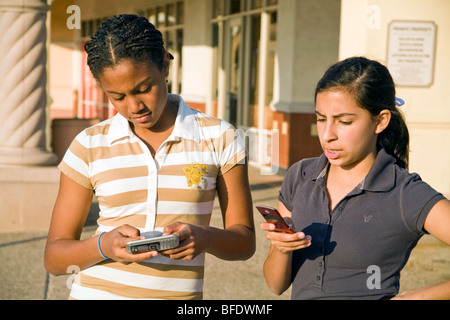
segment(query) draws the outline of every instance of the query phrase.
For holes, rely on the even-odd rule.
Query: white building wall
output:
[[[435,188],[448,196],[450,195],[450,93],[448,89],[450,82],[448,74],[450,70],[450,43],[447,38],[450,33],[450,0],[342,0],[341,17],[341,28],[339,58],[343,59],[352,56],[363,55],[387,65],[388,35],[389,24],[393,21],[432,21],[437,25],[433,83],[428,87],[411,87],[397,86],[397,95],[405,100],[405,105],[401,108],[405,115],[411,138],[410,145],[410,171],[419,173],[423,179]]]

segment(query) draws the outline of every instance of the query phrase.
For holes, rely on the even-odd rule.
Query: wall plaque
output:
[[[428,87],[433,83],[434,67],[436,32],[436,25],[432,22],[410,21],[393,21],[389,26],[387,64],[396,85],[399,86],[409,86]]]

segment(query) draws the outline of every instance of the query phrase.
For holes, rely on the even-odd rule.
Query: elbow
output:
[[[47,258],[44,258],[44,267],[46,271],[50,274],[54,276],[60,275],[60,274],[48,260]]]
[[[45,260],[44,261],[44,267],[48,273],[54,276],[66,275],[69,274],[78,268],[77,266],[71,266],[67,267],[67,270],[66,270],[55,265]],[[74,267],[76,268],[71,268]]]
[[[287,288],[282,287],[274,285],[266,281],[267,286],[271,292],[278,296],[282,295],[287,289]]]
[[[54,276],[57,276],[62,274],[51,261],[51,259],[47,257],[47,253],[44,258],[44,267],[48,273]]]
[[[52,256],[51,250],[48,249],[50,248],[46,248],[44,256],[44,260],[43,262],[45,270],[50,274],[54,276],[64,275],[68,274],[65,272],[68,271],[58,265],[57,261],[58,260],[53,257]]]
[[[255,254],[256,250],[256,239],[254,230],[246,227],[244,235],[243,233],[241,237],[242,238],[238,241],[239,245],[235,246],[234,253],[229,257],[224,260],[245,261],[251,258]]]
[[[251,246],[249,246],[249,248],[243,252],[241,258],[238,260],[245,261],[249,259],[255,254],[256,250],[256,246],[254,244]]]
[[[244,261],[249,259],[255,254],[256,250],[256,242],[254,230],[253,229],[250,235],[248,235],[248,237],[247,244],[244,249],[240,260]]]

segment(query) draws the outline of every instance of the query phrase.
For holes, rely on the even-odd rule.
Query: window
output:
[[[116,113],[114,109],[110,104],[106,95],[98,85],[91,73],[87,64],[87,55],[84,49],[84,45],[91,35],[95,33],[101,23],[107,19],[105,16],[104,18],[100,18],[82,21],[81,26],[81,35],[82,39],[81,44],[81,83],[80,87],[81,89],[78,94],[77,117],[90,119],[94,118],[98,118],[102,120],[106,119],[112,116]]]
[[[175,57],[171,64],[168,81],[169,92],[179,94],[182,89],[182,56],[184,17],[184,1],[172,1],[172,2],[162,5],[147,8],[138,13],[147,17],[149,21],[155,25],[160,30],[163,35],[166,50],[170,52]]]
[[[277,1],[271,0],[243,0],[239,1],[225,0],[214,0],[212,11],[212,39],[215,63],[213,93],[213,103],[216,107],[218,116],[223,117],[237,127],[246,128],[260,126],[257,115],[262,105],[268,107],[273,98],[274,73],[276,46],[277,14]],[[261,54],[261,43],[265,45]],[[262,35],[263,28],[268,31]],[[262,75],[264,82],[260,79]]]

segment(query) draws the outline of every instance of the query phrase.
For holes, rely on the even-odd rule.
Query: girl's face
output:
[[[377,150],[377,140],[378,134],[386,128],[390,119],[390,112],[384,109],[378,116],[374,117],[366,110],[358,106],[352,96],[348,93],[344,91],[325,91],[317,94],[316,101],[317,126],[319,139],[325,155],[328,159],[331,165],[339,166],[345,169],[350,169],[361,163],[371,166],[376,156]]]
[[[116,65],[110,68],[106,68],[99,78],[99,82],[117,111],[131,123],[135,130],[149,129],[155,132],[162,124],[158,122],[162,117],[167,101],[168,95],[166,82],[165,80],[168,74],[168,66],[161,71],[154,64],[137,62],[127,59],[121,61]]]

